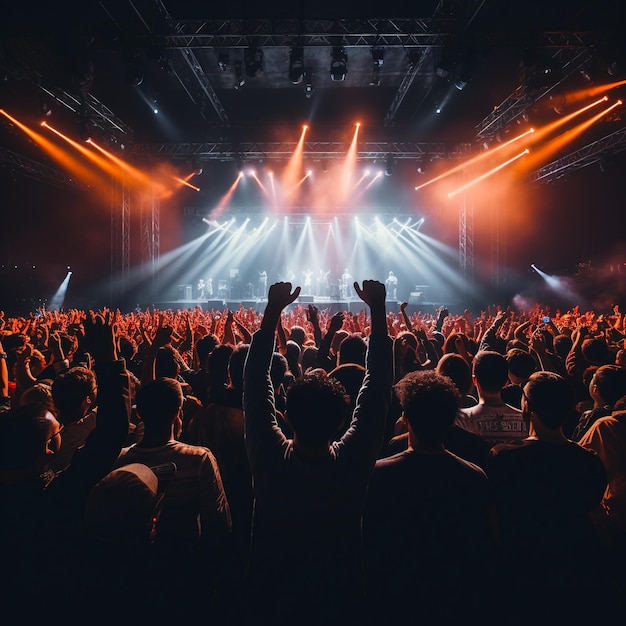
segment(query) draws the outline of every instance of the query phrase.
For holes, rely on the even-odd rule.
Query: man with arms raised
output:
[[[244,373],[244,409],[246,444],[253,477],[255,498],[251,553],[246,589],[251,622],[258,624],[336,624],[363,623],[362,611],[364,594],[361,536],[361,526],[367,483],[382,442],[385,420],[391,395],[392,373],[391,340],[386,331],[385,286],[376,281],[364,281],[362,289],[354,282],[355,291],[371,310],[371,332],[368,343],[367,370],[348,429],[340,439],[335,440],[347,415],[348,398],[340,383],[326,377],[310,376],[296,382],[287,393],[286,418],[295,433],[292,441],[284,436],[277,423],[270,369],[277,325],[282,311],[298,297],[301,288],[292,289],[290,282],[271,285],[261,328],[253,336]]]

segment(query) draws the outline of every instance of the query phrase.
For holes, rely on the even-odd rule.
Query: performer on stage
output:
[[[264,298],[267,293],[267,271],[263,270],[258,272],[257,295],[258,298]]]
[[[340,289],[341,287],[341,297],[345,299],[352,297],[352,276],[346,267],[341,277]]]
[[[205,289],[205,293],[206,297],[211,298],[213,295],[213,284],[212,277],[208,277],[206,280]]]
[[[387,298],[393,300],[397,300],[397,294],[398,278],[394,275],[393,271],[389,271],[388,277],[385,281],[387,292]]]
[[[201,277],[198,281],[197,286],[197,298],[200,299],[204,299],[206,296],[206,286],[205,282]]]
[[[312,295],[312,281],[313,271],[308,268],[303,271],[303,295]]]
[[[330,270],[326,271],[320,268],[317,275],[316,280],[316,295],[322,297],[327,297],[329,294],[329,284],[328,277],[330,273]]]

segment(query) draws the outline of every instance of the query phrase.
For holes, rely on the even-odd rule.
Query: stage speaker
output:
[[[178,300],[192,300],[192,284],[184,284],[182,285],[178,285]]]
[[[224,307],[224,301],[221,299],[216,299],[212,300],[207,301],[205,306],[205,310],[209,311],[212,310],[217,310],[221,311]]]
[[[314,303],[314,296],[310,295],[300,295],[298,298],[298,302],[301,303]]]

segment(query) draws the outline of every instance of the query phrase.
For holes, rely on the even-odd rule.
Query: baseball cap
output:
[[[88,534],[94,538],[102,541],[116,543],[149,538],[152,523],[167,486],[176,473],[176,466],[173,462],[152,467],[139,463],[132,463],[113,470],[99,481],[88,494],[84,511],[84,519]]]

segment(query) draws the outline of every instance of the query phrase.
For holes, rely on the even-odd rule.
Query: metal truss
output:
[[[160,255],[160,204],[158,196],[154,193],[141,198],[141,242],[142,266],[153,287],[157,274],[158,263]]]
[[[30,83],[49,97],[62,105],[77,115],[86,115],[93,125],[107,132],[132,136],[132,129],[116,116],[113,112],[90,93],[74,95],[60,88],[48,87],[42,83],[42,76],[35,70],[25,66],[21,63],[8,63],[0,60],[0,68],[17,80]]]
[[[384,119],[384,125],[388,126],[392,125],[396,114],[406,95],[409,91],[415,79],[421,72],[421,70],[427,58],[430,58],[441,45],[436,45],[433,39],[433,43],[422,50],[420,58],[411,65],[405,74]],[[468,28],[484,4],[486,0],[475,0],[474,5],[466,7],[470,9],[470,13],[462,25],[464,30]],[[440,0],[433,13],[433,20],[439,19],[441,13],[445,10],[446,4],[443,0]],[[432,78],[427,87],[427,94],[432,88]]]
[[[33,179],[60,186],[83,187],[78,182],[62,172],[4,148],[0,146],[0,162],[5,164],[13,171]]]
[[[130,192],[128,187],[122,179],[112,178],[111,197],[111,302],[117,303],[123,296],[128,285],[130,258]]]
[[[209,104],[215,111],[223,124],[228,125],[229,119],[223,106],[207,77],[197,57],[190,46],[182,46],[171,57],[171,69],[194,104],[198,105],[203,116],[205,116]],[[179,27],[171,22],[169,13],[161,0],[155,0],[158,9],[165,18],[174,32],[179,32]],[[196,97],[198,86],[200,91]]]
[[[91,94],[87,93],[83,96],[77,96],[69,93],[62,89],[56,88],[49,88],[43,85],[38,84],[39,89],[56,101],[64,106],[77,115],[85,115],[91,124],[106,132],[125,135],[132,137],[133,132],[131,128],[114,115],[112,111]]]
[[[580,149],[548,164],[536,171],[529,179],[533,182],[550,182],[564,176],[568,173],[591,165],[600,161],[606,157],[626,150],[626,127],[615,132]]]
[[[345,46],[397,46],[405,48],[443,46],[450,32],[454,32],[457,22],[456,18],[447,17],[420,19],[411,18],[401,19],[279,19],[212,20],[208,19],[176,20],[166,20],[171,33],[158,34],[166,48],[231,48],[246,47],[252,44],[265,47],[293,46],[297,40],[299,46],[310,47],[330,46],[338,44]]]
[[[476,138],[481,139],[492,138],[506,126],[527,111],[530,107],[557,87],[567,78],[575,72],[579,70],[592,59],[593,51],[580,40],[580,46],[558,46],[556,33],[553,33],[549,41],[555,41],[554,45],[559,47],[551,58],[560,69],[551,73],[554,77],[554,80],[535,90],[530,90],[527,84],[522,84],[476,126]],[[579,40],[570,33],[569,42],[573,36],[575,41]],[[565,32],[559,35],[565,38]]]
[[[129,152],[132,156],[165,157],[176,159],[186,159],[195,158],[203,161],[249,159],[275,159],[282,160],[291,158],[298,142],[242,142],[235,144],[231,142],[212,142],[208,143],[137,144],[131,145]],[[438,158],[448,158],[456,154],[447,152],[444,143],[380,142],[360,142],[357,158],[372,160],[391,156],[395,159]],[[303,152],[305,157],[325,159],[344,159],[348,148],[346,142],[305,142]]]
[[[468,202],[467,194],[463,193],[461,199],[461,203],[459,209],[459,241],[458,246],[459,266],[463,277],[468,287],[472,286],[474,279],[474,207],[471,197]]]

